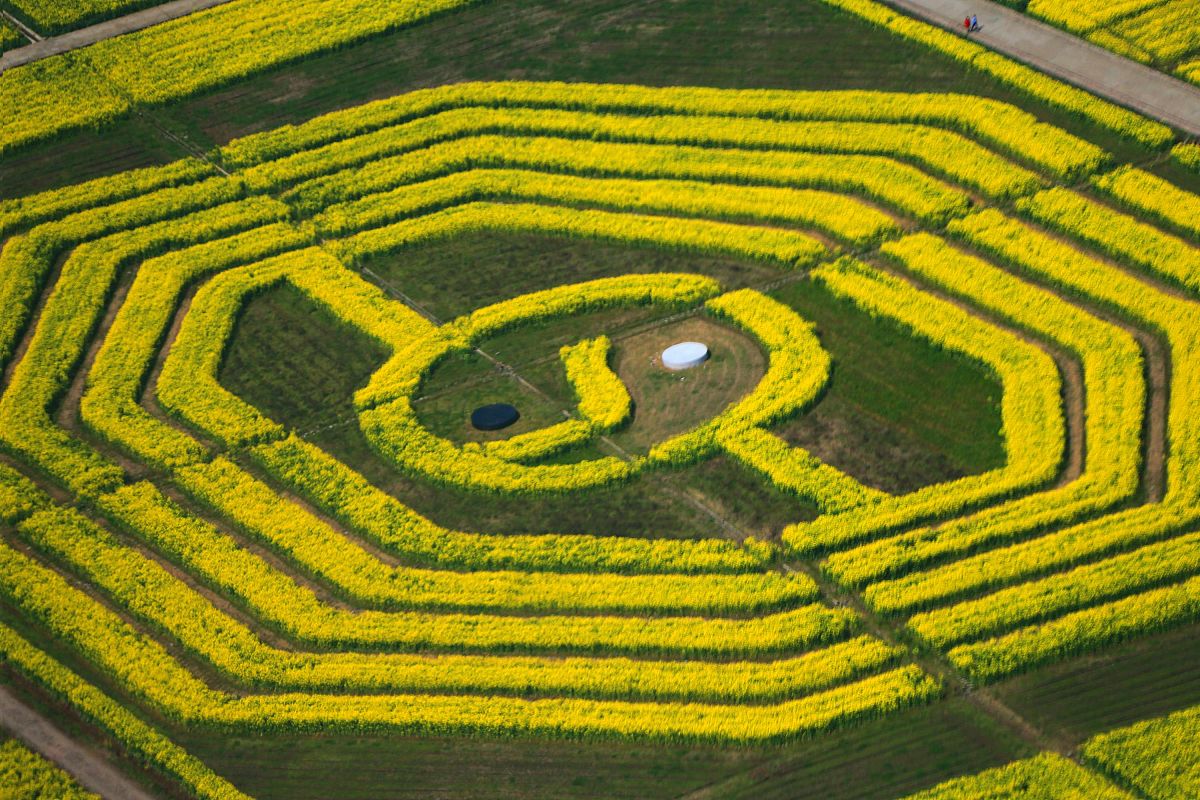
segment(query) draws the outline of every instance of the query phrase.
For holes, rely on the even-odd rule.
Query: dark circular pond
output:
[[[483,406],[474,410],[471,415],[471,425],[478,430],[491,431],[503,429],[515,423],[519,418],[519,413],[515,407],[505,403],[496,403]]]

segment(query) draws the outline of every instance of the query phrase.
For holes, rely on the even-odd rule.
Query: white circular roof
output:
[[[673,370],[680,370],[697,366],[709,358],[709,350],[706,345],[698,342],[683,342],[671,346],[664,350],[661,357],[664,367]]]

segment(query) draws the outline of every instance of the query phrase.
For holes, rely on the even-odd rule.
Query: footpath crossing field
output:
[[[185,105],[113,115],[99,132],[46,129],[35,115],[1,161],[8,197],[0,203],[0,660],[10,689],[78,739],[110,752],[150,793],[201,797],[458,796],[1193,797],[1200,785],[1195,634],[1200,598],[1200,175],[1189,168],[1193,145],[1162,126],[870,3],[841,2],[852,14],[815,5],[809,25],[933,52],[923,70],[967,71],[952,92],[838,84],[777,88],[706,88],[701,66],[693,82],[511,74],[424,82],[347,103],[353,80],[315,90],[300,65],[263,81],[295,80],[302,110],[272,110],[222,87],[186,100],[228,110],[230,137]],[[493,2],[401,32],[390,43],[473,31],[504,10]],[[692,337],[710,342],[713,357],[693,370],[670,374],[655,360],[665,345]],[[482,434],[466,424],[474,407],[511,401],[522,418],[509,430]],[[32,782],[70,780],[12,744],[9,770]],[[84,166],[86,180],[29,172],[52,148]],[[561,23],[565,12],[544,8],[503,35],[531,47],[525,25]],[[676,10],[679,36],[714,12],[701,4]]]

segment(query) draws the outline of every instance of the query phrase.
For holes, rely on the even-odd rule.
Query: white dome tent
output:
[[[664,367],[673,371],[688,369],[699,365],[708,359],[710,354],[707,346],[702,343],[689,341],[675,344],[663,351],[661,358]]]

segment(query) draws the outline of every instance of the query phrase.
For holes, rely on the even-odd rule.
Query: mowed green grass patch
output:
[[[528,798],[678,798],[707,787],[712,798],[788,798],[792,800],[892,799],[956,776],[970,774],[1029,754],[1024,746],[958,698],[785,746],[739,749],[582,741],[578,742],[430,739],[367,737],[352,740],[340,737],[222,738],[184,735],[183,743],[217,771],[260,800],[305,800],[335,796],[343,800],[394,800],[435,797],[451,800],[482,797]]]
[[[816,324],[821,342],[835,361],[830,386],[813,412],[778,427],[776,432],[866,483],[895,493],[1002,466],[1004,457],[999,404],[1002,393],[998,382],[985,367],[965,357],[937,347],[901,328],[898,323],[861,312],[813,281],[799,281],[779,289],[773,296]]]
[[[447,321],[471,311],[529,293],[575,283],[623,275],[680,272],[704,275],[718,280],[726,290],[756,285],[782,277],[778,266],[755,261],[717,258],[661,248],[610,244],[547,235],[484,231],[414,246],[366,262],[367,277],[376,277],[383,287],[394,286],[440,320]],[[505,360],[519,364],[520,356],[503,345],[506,339],[496,336],[490,349]],[[626,309],[626,325],[658,315],[660,308]],[[512,342],[529,341],[539,347],[544,339],[544,333],[523,336],[519,327]],[[560,326],[550,321],[550,329],[567,336],[574,331],[569,319]]]
[[[337,426],[357,419],[351,396],[386,359],[389,351],[374,339],[336,319],[288,283],[272,287],[246,303],[218,374],[219,380],[276,420],[289,422],[304,432],[331,425]]]
[[[881,800],[903,797],[954,777],[971,774],[1032,754],[1031,748],[961,698],[951,698],[933,705],[899,712],[832,735],[793,745],[765,764],[752,768],[714,790],[713,797],[741,800]]]
[[[381,737],[353,739],[342,737],[273,737],[269,739],[198,737],[184,740],[188,749],[257,800],[415,800],[434,797],[444,800],[484,798],[646,798],[675,798],[762,762],[763,754],[743,750],[613,743]]]
[[[1009,680],[993,688],[1009,706],[1054,737],[1074,746],[1097,733],[1160,716],[1200,703],[1200,626],[1191,626],[1135,641],[1088,656],[1056,664]]]

